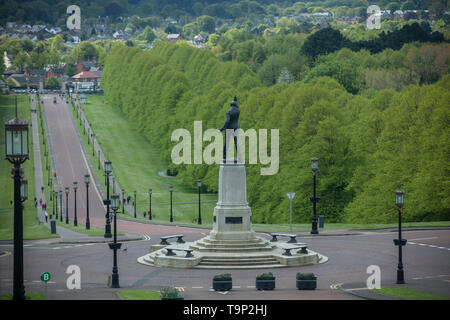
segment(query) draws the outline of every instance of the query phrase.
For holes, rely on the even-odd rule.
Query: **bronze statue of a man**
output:
[[[238,159],[239,157],[238,146],[237,139],[236,130],[240,128],[239,121],[238,123],[240,113],[240,109],[238,105],[236,95],[230,105],[230,107],[226,113],[226,119],[224,123],[224,124],[220,130],[221,131],[229,129],[233,130],[233,134],[235,146],[237,154]],[[227,147],[229,145],[229,141],[230,135],[226,135],[226,143],[224,144],[223,153],[223,160],[225,163],[226,159],[226,155]],[[237,161],[235,158],[235,162]]]

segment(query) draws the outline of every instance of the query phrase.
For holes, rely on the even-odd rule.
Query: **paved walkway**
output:
[[[41,159],[40,142],[38,122],[38,110],[36,106],[37,98],[35,95],[30,95],[32,115],[32,124],[33,146],[34,158],[35,180],[36,199],[42,199],[44,204],[46,203],[45,192],[42,192],[41,186],[44,186],[43,179],[43,173]],[[73,231],[58,225],[57,228],[57,233],[60,235],[61,239],[49,239],[49,243],[55,241],[65,243],[80,243],[103,242],[111,242],[111,238],[106,239],[100,236],[89,236],[85,234]],[[118,236],[118,240],[122,241],[137,240],[141,240],[142,236],[134,234],[126,233],[124,235]],[[39,205],[37,211],[39,221],[49,228],[50,228],[50,215],[48,218],[48,223],[45,222],[45,213]],[[63,208],[65,206],[63,200]],[[47,136],[47,141],[50,141]]]

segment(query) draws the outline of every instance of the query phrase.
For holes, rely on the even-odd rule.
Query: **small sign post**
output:
[[[51,276],[49,272],[44,272],[41,276],[41,282],[42,280],[45,284],[45,295],[47,298],[47,283],[51,278]]]

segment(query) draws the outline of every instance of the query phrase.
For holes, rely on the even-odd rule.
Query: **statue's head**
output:
[[[237,98],[235,95],[234,98],[230,105],[230,106],[234,107],[232,106],[237,107],[238,107]]]

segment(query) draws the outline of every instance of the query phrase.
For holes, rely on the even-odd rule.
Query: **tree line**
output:
[[[289,219],[289,201],[285,193],[292,191],[297,192],[294,201],[294,223],[310,222],[313,207],[308,198],[312,195],[312,174],[310,168],[310,157],[319,157],[318,194],[320,198],[319,213],[324,214],[328,222],[392,222],[396,220],[394,205],[394,191],[402,187],[406,193],[406,221],[424,221],[449,219],[449,162],[450,78],[448,73],[432,84],[411,84],[397,91],[390,89],[374,89],[364,94],[352,94],[333,77],[320,75],[305,82],[278,83],[271,86],[263,86],[257,75],[244,63],[221,61],[209,51],[196,49],[186,44],[158,43],[152,50],[145,52],[137,48],[120,45],[113,47],[106,58],[102,81],[102,86],[108,101],[121,109],[124,114],[159,151],[162,159],[169,163],[168,169],[174,172],[186,183],[194,187],[197,179],[202,179],[206,192],[217,192],[218,165],[172,165],[170,156],[174,143],[170,141],[171,132],[178,128],[185,128],[193,134],[193,120],[203,120],[203,128],[220,128],[233,96],[237,95],[241,111],[240,126],[245,129],[280,129],[280,172],[272,176],[260,176],[260,165],[247,165],[247,178],[248,200],[252,208],[254,223],[286,223]],[[348,54],[341,48],[342,55]]]

